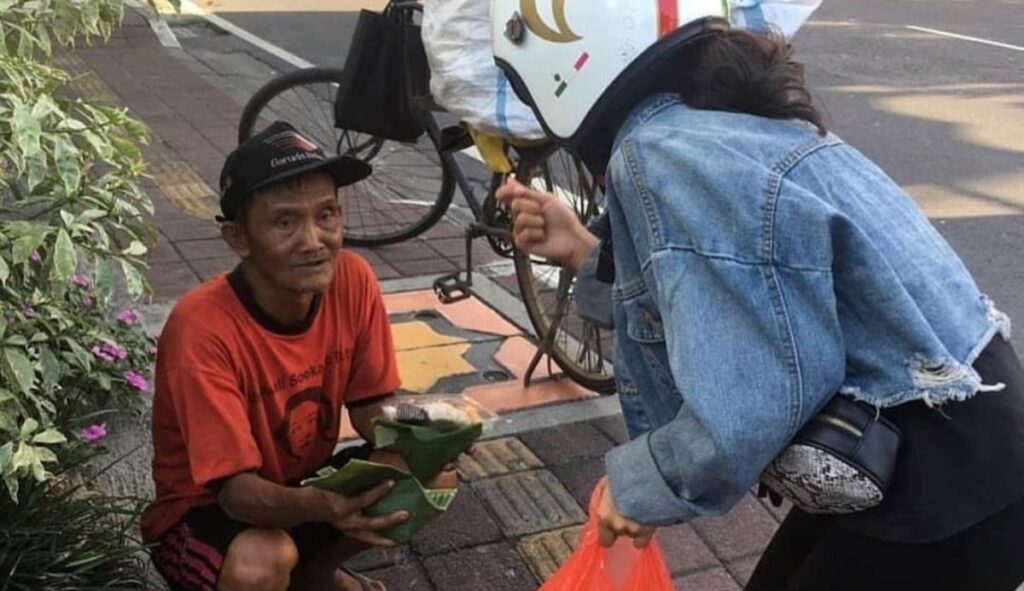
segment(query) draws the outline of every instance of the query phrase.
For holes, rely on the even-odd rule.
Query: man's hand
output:
[[[597,245],[598,239],[588,231],[571,207],[561,201],[554,195],[530,189],[511,177],[496,193],[496,197],[510,209],[513,221],[513,237],[516,247],[529,254],[543,257],[564,265],[578,272],[589,254]]]
[[[619,536],[628,536],[634,540],[634,546],[638,548],[645,548],[653,538],[656,528],[642,525],[623,516],[618,510],[612,497],[611,489],[608,483],[608,478],[604,477],[597,485],[601,490],[597,516],[598,522],[598,531],[600,543],[605,547],[611,547]]]
[[[397,543],[377,533],[391,528],[407,520],[409,516],[405,511],[398,511],[385,516],[373,517],[362,515],[362,510],[386,495],[394,486],[394,482],[387,482],[357,496],[348,497],[325,490],[309,487],[310,494],[314,496],[313,502],[322,507],[323,515],[322,521],[338,529],[347,537],[373,546],[394,547]]]

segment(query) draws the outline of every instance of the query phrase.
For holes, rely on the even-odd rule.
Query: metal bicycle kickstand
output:
[[[548,329],[542,337],[541,342],[537,349],[524,374],[524,386],[529,387],[534,373],[542,358],[547,354],[548,373],[553,376],[552,366],[552,357],[550,353],[553,348],[556,334],[567,311],[569,301],[568,294],[568,288],[573,279],[573,275],[563,270],[559,277],[559,285],[556,293],[566,295],[559,297],[556,308],[550,319]]]

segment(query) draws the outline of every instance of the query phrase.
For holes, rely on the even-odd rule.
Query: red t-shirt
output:
[[[292,484],[324,464],[331,456],[338,439],[342,404],[388,395],[401,386],[389,323],[377,281],[367,263],[357,256],[343,251],[339,256],[336,275],[328,291],[319,298],[304,326],[291,330],[279,326],[257,307],[238,271],[214,278],[184,296],[175,306],[160,336],[153,410],[154,476],[157,497],[141,517],[145,540],[152,542],[178,522],[189,509],[215,503],[215,495],[208,484],[249,470],[278,484]]]

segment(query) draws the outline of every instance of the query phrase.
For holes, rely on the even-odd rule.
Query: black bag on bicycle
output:
[[[429,94],[429,69],[418,26],[412,22],[413,10],[389,6],[382,14],[362,9],[360,14],[344,69],[335,103],[335,127],[399,141],[415,141],[425,132],[424,119],[414,99]]]

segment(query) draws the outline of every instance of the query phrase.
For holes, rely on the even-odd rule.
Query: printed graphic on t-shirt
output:
[[[332,441],[332,426],[334,422],[334,411],[329,399],[325,395],[321,385],[303,391],[290,397],[285,405],[284,416],[274,432],[275,440],[284,451],[295,460],[305,460],[318,439],[325,441]]]

